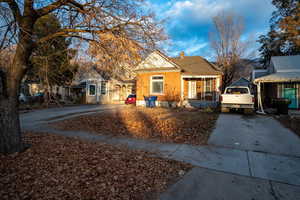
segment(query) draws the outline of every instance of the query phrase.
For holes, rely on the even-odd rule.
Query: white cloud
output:
[[[259,35],[265,33],[269,26],[268,22],[274,9],[274,7],[270,0],[171,0],[167,1],[161,0],[145,0],[151,3],[148,4],[160,19],[167,19],[166,24],[165,22],[167,32],[170,34],[170,41],[161,45],[168,54],[170,56],[178,56],[181,51],[185,51],[187,55],[200,55],[212,60],[213,58],[213,54],[209,44],[208,33],[212,26],[212,22],[211,18],[222,11],[231,11],[244,18],[245,28],[245,32],[243,35],[242,39],[249,39],[249,37],[253,38],[253,42],[257,49],[258,45],[255,41],[257,40]]]
[[[207,47],[208,49],[208,43],[198,39],[199,38],[193,38],[189,40],[177,41],[169,41],[168,45],[163,46],[164,51],[168,52],[168,55],[174,57],[178,56],[181,51],[184,51],[187,56],[198,55],[200,55],[200,52],[204,50],[203,49]]]
[[[191,17],[194,19],[192,20],[204,21],[211,18],[213,16],[217,13],[228,8],[229,4],[225,2],[226,3],[220,3],[216,1],[206,0],[188,0],[184,1],[178,1],[171,6],[169,10],[166,13],[167,16],[171,18],[182,17]]]
[[[242,16],[248,17],[244,15],[250,15],[255,17],[264,16],[269,16],[273,10],[271,4],[269,0],[226,0],[228,1],[222,0],[189,0],[179,1],[179,0],[174,2],[172,6],[168,6],[168,10],[165,12],[166,16],[171,18],[190,17],[192,21],[198,20],[199,22],[203,22],[211,19],[211,17],[217,15],[221,11],[225,10],[229,10]]]

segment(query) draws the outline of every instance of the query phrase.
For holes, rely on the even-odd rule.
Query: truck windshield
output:
[[[249,93],[247,88],[227,88],[226,93],[227,94],[248,94]]]

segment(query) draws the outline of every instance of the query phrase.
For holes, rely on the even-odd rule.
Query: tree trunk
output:
[[[33,36],[33,30],[34,24],[38,17],[34,9],[34,0],[29,0],[24,2],[23,15],[18,12],[19,10],[14,5],[9,7],[14,10],[13,11],[14,16],[19,28],[18,31],[18,42],[12,63],[0,68],[0,139],[0,153],[8,153],[19,152],[23,150],[24,146],[22,142],[18,109],[18,103],[19,91],[21,84],[24,75],[28,69],[28,65],[30,57],[32,53],[34,45]]]
[[[0,133],[0,153],[8,153],[19,152],[23,150],[24,146],[22,142],[21,135],[19,118],[18,109],[18,99],[15,97],[9,97],[5,99],[1,99],[0,104],[0,128],[1,126]]]
[[[0,91],[0,153],[8,153],[19,152],[24,150],[24,145],[22,142],[18,106],[19,89],[20,89],[22,79],[25,73],[28,66],[28,62],[33,48],[33,44],[31,40],[28,35],[24,34],[20,34],[19,38],[20,40],[17,46],[15,54],[13,59],[12,64],[3,69],[0,68],[0,80],[1,84]]]

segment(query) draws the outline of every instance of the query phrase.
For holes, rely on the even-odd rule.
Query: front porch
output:
[[[208,103],[213,102],[219,102],[220,90],[220,77],[216,76],[183,76],[182,79],[183,90],[182,93],[182,98],[183,100],[187,100],[192,103],[195,104],[199,104],[199,102],[204,102]]]

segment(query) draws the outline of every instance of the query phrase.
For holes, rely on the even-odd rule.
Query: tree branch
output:
[[[22,19],[22,16],[18,5],[15,0],[0,0],[0,2],[4,2],[8,4],[12,12],[15,19],[18,23],[20,23]]]
[[[97,30],[81,29],[63,29],[60,31],[55,33],[42,38],[36,42],[38,43],[42,43],[52,39],[56,37],[69,35],[73,35],[70,37],[74,37],[74,34],[68,34],[71,33],[103,33],[106,31],[102,30]],[[78,34],[77,37],[79,37]]]
[[[67,5],[71,5],[77,8],[81,11],[84,11],[84,5],[83,5],[79,3],[74,0],[58,0],[54,2],[45,7],[36,10],[38,16],[43,16],[48,14],[58,9],[63,6]]]

